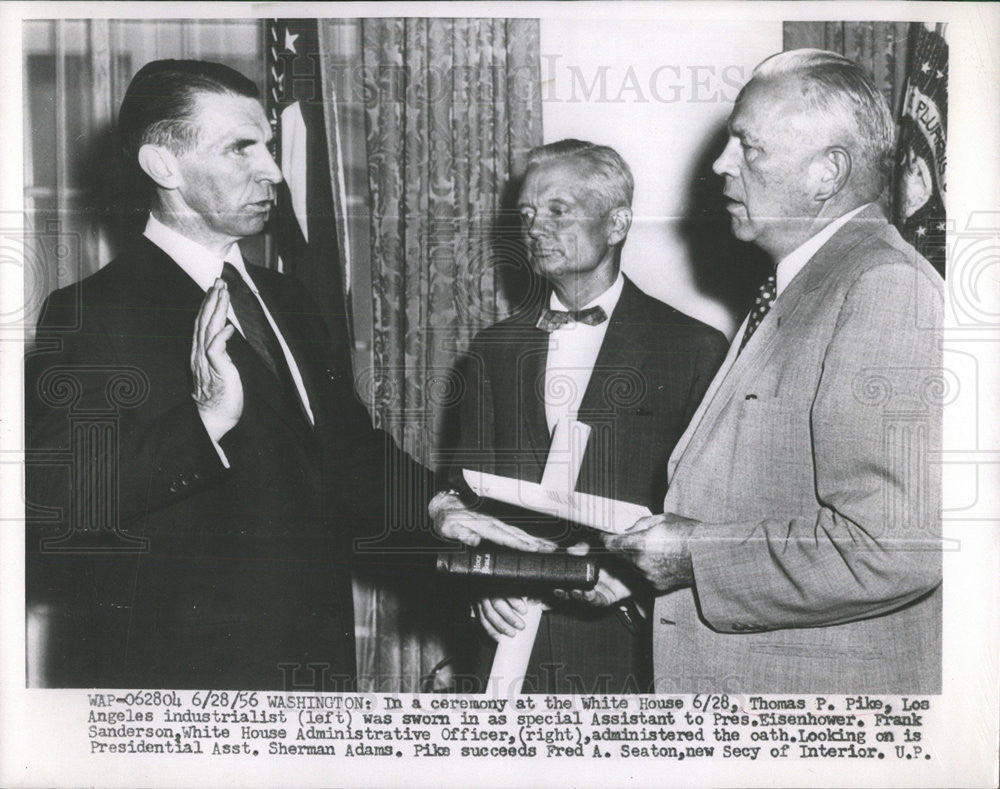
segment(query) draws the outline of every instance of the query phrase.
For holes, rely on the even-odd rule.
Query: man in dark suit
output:
[[[459,406],[451,478],[459,486],[462,465],[531,482],[541,481],[556,423],[565,417],[589,424],[591,432],[576,487],[578,491],[631,502],[661,512],[667,460],[725,353],[726,342],[719,332],[644,294],[620,272],[620,253],[631,223],[632,176],[627,164],[613,149],[575,140],[566,140],[537,148],[530,155],[518,203],[532,266],[551,286],[547,309],[537,307],[487,328],[474,339],[459,372],[466,392]],[[523,686],[527,692],[639,692],[649,681],[649,631],[634,607],[619,604],[633,595],[641,607],[652,599],[648,585],[625,566],[604,565],[595,591],[571,594],[599,605],[592,607],[579,600],[549,599]],[[432,504],[441,534],[475,544],[480,536],[515,547],[546,550],[551,540],[538,541],[486,516],[512,517],[497,509],[474,513],[460,509],[457,496],[442,494]],[[498,642],[523,627],[524,601],[513,596],[481,599],[477,606],[483,627]],[[571,545],[589,536],[564,524],[525,522],[532,536],[549,538]]]
[[[28,603],[48,604],[55,612],[50,682],[62,686],[351,689],[356,677],[350,562],[352,534],[374,534],[383,527],[385,442],[354,395],[346,333],[331,338],[307,294],[289,278],[244,262],[237,241],[263,231],[282,177],[267,148],[271,133],[253,82],[223,65],[194,61],[156,61],[137,72],[122,103],[119,122],[124,152],[145,173],[151,188],[150,214],[143,237],[95,275],[49,296],[38,328],[36,353],[28,359],[26,374],[27,444],[30,451],[67,449],[73,454],[68,469],[40,465],[29,468],[27,502],[56,516],[28,527]],[[115,428],[108,441],[87,439],[110,408]]]

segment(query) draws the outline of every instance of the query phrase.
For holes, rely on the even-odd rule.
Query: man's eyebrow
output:
[[[756,139],[753,134],[746,129],[746,127],[739,123],[736,124],[728,123],[728,131],[730,136],[739,138],[743,142],[752,144],[756,144]]]

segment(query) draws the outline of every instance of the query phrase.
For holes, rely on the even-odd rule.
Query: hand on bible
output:
[[[194,384],[192,395],[197,405],[199,413],[211,438],[216,442],[237,424],[242,414],[244,402],[243,387],[239,372],[227,352],[227,342],[235,330],[234,326],[227,322],[229,295],[223,280],[218,279],[206,295],[196,319],[190,361]]]
[[[469,510],[453,492],[443,492],[437,494],[431,501],[428,507],[429,514],[433,520],[435,532],[442,537],[459,541],[466,545],[475,547],[484,539],[499,545],[527,552],[550,552],[556,550],[556,544],[548,540],[535,537],[524,531],[485,514]]]

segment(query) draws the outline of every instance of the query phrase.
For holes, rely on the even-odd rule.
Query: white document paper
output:
[[[566,493],[546,488],[540,484],[463,468],[463,475],[468,485],[477,495],[528,509],[542,514],[560,518],[608,533],[619,534],[629,531],[638,519],[652,515],[648,508],[635,504],[579,492]]]

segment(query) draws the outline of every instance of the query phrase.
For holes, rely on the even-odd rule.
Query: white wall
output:
[[[572,136],[615,147],[632,167],[636,183],[634,203],[635,220],[623,254],[623,269],[644,291],[731,334],[737,319],[725,305],[700,289],[693,278],[692,256],[678,231],[678,220],[685,216],[699,160],[704,161],[712,136],[722,128],[740,87],[760,60],[782,48],[781,22],[718,22],[542,19],[541,28],[543,131],[545,143]]]

